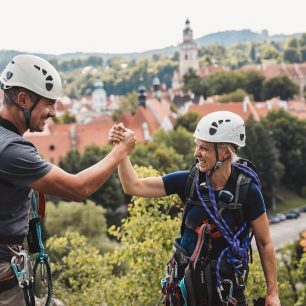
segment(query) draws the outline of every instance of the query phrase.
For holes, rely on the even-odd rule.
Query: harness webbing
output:
[[[231,230],[224,220],[220,214],[218,210],[214,192],[212,188],[210,183],[208,174],[206,174],[206,180],[209,192],[209,197],[212,204],[214,211],[214,215],[207,205],[202,195],[199,190],[199,174],[197,174],[196,182],[196,190],[199,198],[204,208],[213,221],[217,226],[221,232],[226,241],[228,242],[229,246],[224,249],[219,256],[217,263],[216,271],[217,283],[217,287],[222,287],[222,280],[220,274],[220,269],[223,256],[227,253],[227,259],[228,263],[232,266],[236,275],[243,276],[244,272],[247,271],[249,258],[248,254],[248,250],[250,246],[249,229],[243,237],[240,244],[239,236],[247,229],[247,222],[245,222],[237,232],[236,234],[233,234]],[[251,177],[255,182],[260,187],[260,182],[258,176],[254,171],[247,167],[243,165],[239,164],[240,165],[234,164],[234,168],[235,167],[245,174]]]

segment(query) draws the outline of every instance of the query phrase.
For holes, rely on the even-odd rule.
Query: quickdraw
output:
[[[11,259],[11,265],[18,282],[19,286],[23,289],[26,306],[35,306],[35,299],[34,292],[36,273],[38,266],[40,266],[40,275],[42,284],[48,284],[48,291],[45,306],[49,306],[52,298],[52,280],[51,269],[48,260],[48,256],[45,252],[41,234],[40,220],[44,218],[45,207],[45,199],[44,195],[39,197],[39,202],[40,206],[39,210],[40,214],[38,212],[36,198],[33,191],[31,200],[32,212],[32,218],[30,222],[28,238],[29,252],[32,253],[39,253],[36,257],[34,265],[32,259],[27,251],[23,250],[16,251],[7,245],[7,247],[13,255]]]
[[[178,271],[178,265],[175,259],[175,258],[172,257],[168,263],[166,269],[166,277],[161,281],[163,297],[164,297],[163,302],[164,305],[169,306],[183,306],[182,302],[182,298],[180,293]]]
[[[39,265],[40,267],[40,273],[41,283],[45,285],[47,283],[48,287],[48,291],[45,306],[49,306],[51,302],[52,298],[52,293],[53,289],[52,280],[51,268],[48,260],[48,256],[45,252],[44,246],[42,241],[40,221],[42,219],[45,217],[45,203],[46,205],[45,195],[39,192],[39,205],[38,209],[36,199],[34,192],[33,191],[31,205],[32,203],[32,214],[35,226],[37,236],[37,240],[36,247],[33,248],[37,251],[38,249],[38,255],[36,256],[35,263],[33,269],[33,277],[35,282],[36,271]]]

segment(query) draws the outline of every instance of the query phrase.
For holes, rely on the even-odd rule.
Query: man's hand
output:
[[[123,123],[119,123],[119,124],[112,125],[114,126],[109,130],[108,135],[108,141],[109,143],[115,145],[113,144],[117,144],[122,141],[123,141],[125,137],[124,132],[126,132],[126,128],[124,127]]]
[[[126,130],[124,133],[124,139],[118,144],[118,147],[122,147],[124,151],[128,154],[134,149],[136,142],[136,138],[133,131],[132,131],[128,129],[124,129]]]
[[[265,306],[281,306],[281,304],[279,298],[277,294],[270,294],[266,296],[265,301]]]

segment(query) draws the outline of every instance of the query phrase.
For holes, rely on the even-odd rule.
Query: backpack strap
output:
[[[185,195],[186,199],[188,198],[192,199],[195,190],[196,180],[197,175],[199,171],[197,164],[194,164],[190,170],[190,171],[185,188]]]
[[[190,170],[190,172],[186,183],[185,190],[185,199],[183,213],[182,221],[181,226],[181,236],[183,233],[183,231],[185,224],[186,217],[188,212],[192,206],[193,204],[192,202],[193,196],[195,189],[197,175],[199,170],[198,169],[197,164],[194,164]]]

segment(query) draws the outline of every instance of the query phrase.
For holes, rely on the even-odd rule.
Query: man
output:
[[[29,222],[28,218],[31,202],[32,190],[60,197],[74,201],[81,201],[99,189],[110,176],[119,163],[133,150],[136,140],[133,133],[127,133],[125,140],[117,146],[101,161],[75,175],[70,174],[42,159],[32,143],[23,138],[23,134],[28,130],[35,132],[43,131],[47,119],[55,116],[55,104],[60,95],[62,87],[60,76],[54,67],[42,58],[32,55],[18,55],[10,62],[0,76],[1,87],[4,92],[3,104],[0,113],[0,192],[1,196],[0,205],[0,305],[25,305],[22,291],[18,285],[10,264],[11,256],[22,248],[23,241],[28,232]]]

